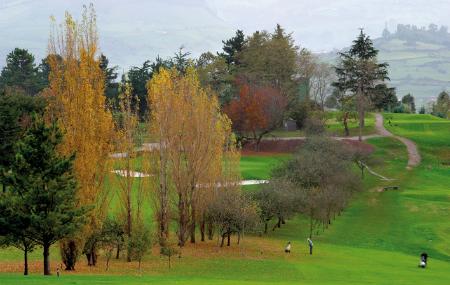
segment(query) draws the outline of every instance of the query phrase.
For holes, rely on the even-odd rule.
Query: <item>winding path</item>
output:
[[[386,129],[385,128],[383,124],[383,117],[381,114],[377,113],[376,115],[375,128],[378,134],[382,136],[395,138],[402,142],[407,148],[408,156],[408,160],[407,169],[411,169],[416,166],[420,164],[421,160],[421,156],[420,155],[417,147],[415,143],[412,141],[406,138],[394,135]]]

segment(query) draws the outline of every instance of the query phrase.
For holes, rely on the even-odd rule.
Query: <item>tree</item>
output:
[[[131,257],[135,258],[138,262],[140,271],[141,267],[141,262],[143,257],[146,253],[151,248],[152,244],[152,236],[150,231],[140,220],[136,225],[134,233],[130,238],[128,244],[130,254],[131,252]]]
[[[0,93],[0,133],[2,134],[0,137],[0,181],[4,193],[6,190],[6,185],[5,176],[15,156],[14,149],[14,145],[22,136],[26,128],[29,125],[32,113],[43,114],[45,107],[45,99],[38,97],[31,97],[18,90],[7,89],[5,94]]]
[[[360,178],[352,172],[352,154],[347,151],[343,146],[341,142],[325,137],[312,137],[307,139],[301,149],[290,159],[274,170],[273,175],[273,179],[285,182],[278,185],[281,187],[287,187],[295,189],[295,211],[303,214],[309,217],[310,221],[310,236],[312,236],[314,228],[321,224],[325,227],[330,223],[334,214],[338,213],[344,209],[352,193],[360,188]]]
[[[268,87],[258,87],[247,84],[243,84],[240,88],[239,97],[231,101],[223,110],[231,120],[233,124],[233,130],[237,136],[240,143],[244,144],[250,141],[254,141],[257,149],[263,137],[281,126],[287,104],[287,99],[276,89]]]
[[[133,67],[127,72],[128,77],[128,81],[131,85],[133,98],[136,98],[137,102],[132,105],[139,109],[139,116],[141,120],[145,118],[149,111],[149,105],[147,101],[147,95],[146,84],[148,80],[150,80],[152,75],[151,70],[151,64],[148,60],[143,63],[142,67]]]
[[[148,86],[149,100],[152,105],[151,122],[150,126],[151,134],[158,140],[160,145],[155,164],[158,175],[157,180],[158,187],[156,193],[158,209],[157,214],[157,219],[159,223],[159,238],[166,241],[168,232],[168,206],[171,188],[176,191],[178,211],[178,242],[180,246],[184,245],[189,233],[191,242],[195,242],[196,219],[198,210],[198,201],[203,198],[199,194],[200,185],[214,185],[221,172],[222,159],[231,134],[230,122],[226,116],[220,113],[219,104],[217,98],[214,94],[209,94],[200,85],[197,74],[193,68],[189,67],[184,75],[175,69],[168,70],[163,69],[149,81]]]
[[[104,74],[105,78],[105,95],[108,99],[108,100],[113,102],[116,100],[117,102],[119,84],[116,81],[118,75],[117,71],[118,67],[117,66],[109,67],[109,61],[107,57],[103,54],[101,54],[99,59],[99,63],[100,67]]]
[[[39,71],[34,62],[34,56],[25,49],[15,48],[12,52],[7,55],[6,62],[6,66],[2,69],[0,77],[0,89],[4,89],[7,87],[12,87],[22,89],[28,95],[35,95],[41,91],[45,87],[40,79]]]
[[[234,233],[238,234],[238,244],[240,243],[240,239],[245,230],[250,230],[256,226],[259,219],[257,209],[257,205],[245,196],[242,193],[238,184],[237,183],[233,183],[216,190],[214,198],[209,205],[207,213],[208,217],[212,220],[216,227],[221,238],[221,247],[223,247],[225,238],[227,238],[227,246],[231,246],[231,235]]]
[[[386,86],[386,84],[382,83],[384,84],[377,84],[374,89],[372,94],[371,95],[371,100],[373,105],[375,109],[380,110],[388,111],[392,111],[394,107],[398,105],[398,99],[396,95],[395,88],[390,88]]]
[[[86,211],[86,206],[77,207],[76,190],[76,182],[72,173],[73,169],[74,156],[65,157],[57,153],[57,147],[62,143],[62,135],[55,122],[47,127],[42,119],[35,117],[33,122],[23,138],[16,145],[16,155],[8,177],[11,187],[10,195],[8,203],[12,213],[16,213],[21,217],[28,217],[29,223],[26,229],[26,237],[43,247],[44,269],[44,275],[50,275],[49,255],[50,246],[57,241],[74,233],[83,224],[83,216]]]
[[[246,40],[244,47],[238,55],[240,64],[236,74],[246,79],[250,84],[258,86],[266,86],[280,90],[280,93],[291,101],[296,100],[298,96],[298,66],[297,62],[298,56],[298,48],[295,44],[291,34],[287,34],[281,26],[277,25],[275,31],[271,34],[265,31],[260,32],[256,32]]]
[[[311,83],[312,99],[319,104],[322,111],[324,110],[325,100],[330,91],[330,89],[333,78],[334,75],[330,65],[325,63],[318,63],[314,71],[313,75],[311,79]]]
[[[60,154],[68,155],[76,151],[77,155],[74,162],[74,172],[79,184],[76,193],[79,206],[86,205],[94,205],[94,209],[90,212],[87,225],[79,230],[77,235],[61,242],[62,257],[67,270],[74,270],[76,259],[86,239],[100,228],[105,216],[110,196],[107,188],[103,187],[104,177],[109,170],[107,163],[112,148],[111,146],[114,128],[111,114],[105,104],[105,77],[97,57],[97,37],[95,12],[92,5],[88,8],[84,8],[82,21],[78,24],[67,12],[64,24],[60,29],[55,29],[56,33],[51,36],[49,43],[50,55],[60,55],[48,57],[51,70],[49,78],[50,84],[45,96],[50,98],[48,118],[58,118],[58,123],[65,135],[63,143],[59,147]]]
[[[238,54],[242,51],[245,42],[245,38],[244,34],[242,30],[237,30],[234,37],[231,38],[225,41],[222,41],[223,45],[223,52],[218,55],[225,59],[225,61],[227,64],[229,69],[233,68],[239,64]]]
[[[227,64],[224,58],[220,56],[216,56],[209,52],[201,54],[196,63],[196,66],[200,81],[203,86],[211,88],[217,95],[221,106],[223,106],[229,103],[235,94],[234,77],[231,73],[229,73]]]
[[[137,143],[141,135],[139,127],[139,123],[138,110],[131,107],[133,102],[131,86],[127,83],[121,88],[119,98],[119,107],[117,117],[116,128],[117,132],[116,139],[116,152],[125,153],[125,157],[116,159],[116,167],[118,167],[120,172],[116,176],[120,190],[119,194],[121,215],[126,218],[125,231],[127,238],[132,240],[133,226],[133,221],[141,220],[142,208],[142,204],[144,200],[144,195],[143,178],[134,178],[135,169],[132,161],[138,156],[138,152],[136,148]],[[127,254],[127,261],[131,262],[131,253],[128,249]],[[133,195],[137,195],[138,200],[134,203]],[[146,172],[141,170],[141,172]]]
[[[406,94],[408,95],[403,96],[401,101],[404,105],[406,108],[407,112],[414,113],[416,113],[415,103],[415,99],[414,98],[411,94]]]
[[[360,34],[354,42],[350,49],[346,52],[339,53],[340,58],[338,64],[335,68],[337,79],[332,85],[345,95],[355,97],[359,118],[359,140],[362,141],[362,130],[364,126],[365,110],[367,107],[370,96],[374,92],[375,85],[389,79],[387,76],[388,63],[377,63],[378,50],[374,48],[372,40],[361,30]]]
[[[448,118],[449,114],[450,106],[450,97],[448,93],[444,91],[442,91],[438,96],[437,100],[435,104],[433,104],[433,114],[440,117],[444,118]]]

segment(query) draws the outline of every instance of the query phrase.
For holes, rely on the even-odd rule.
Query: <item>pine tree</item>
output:
[[[374,91],[376,85],[390,78],[387,77],[388,71],[387,72],[388,63],[377,63],[378,50],[374,48],[372,40],[361,30],[359,35],[351,47],[347,52],[343,52],[339,54],[340,60],[335,70],[338,78],[333,84],[339,91],[349,96],[356,97],[358,113],[359,113],[359,140],[362,140],[362,129],[364,126],[364,120],[365,110],[371,95]]]
[[[239,60],[236,56],[243,48],[245,40],[245,38],[244,34],[242,30],[237,30],[234,37],[222,42],[224,44],[223,49],[223,53],[218,54],[224,58],[225,58],[226,62],[229,66],[233,65],[237,65],[239,64]]]
[[[47,126],[42,118],[34,117],[31,127],[27,131],[23,139],[17,142],[15,149],[15,159],[8,174],[9,185],[11,185],[7,198],[10,212],[10,227],[23,227],[21,233],[28,239],[43,247],[44,275],[50,275],[49,255],[50,246],[59,240],[75,232],[83,224],[83,215],[88,208],[84,207],[77,207],[76,194],[76,182],[73,173],[74,154],[68,157],[58,155],[57,148],[62,141],[62,134],[55,123]],[[18,231],[11,230],[13,234]]]

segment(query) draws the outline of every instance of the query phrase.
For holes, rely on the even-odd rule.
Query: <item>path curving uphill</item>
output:
[[[407,169],[411,169],[416,166],[420,164],[421,160],[421,156],[420,155],[417,147],[415,143],[412,141],[406,138],[394,135],[385,128],[383,124],[383,116],[379,113],[376,114],[375,128],[377,132],[378,133],[382,136],[395,138],[402,142],[407,148],[408,156],[408,160]]]

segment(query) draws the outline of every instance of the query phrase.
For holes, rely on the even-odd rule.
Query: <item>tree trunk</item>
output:
[[[313,228],[313,217],[312,212],[311,210],[310,223],[310,229],[309,238],[312,238]]]
[[[358,137],[359,141],[362,141],[362,135],[364,124],[364,108],[363,95],[361,90],[358,90],[358,104],[359,122],[359,135]]]
[[[205,223],[204,219],[203,219],[200,224],[200,225],[201,241],[204,242],[205,240]]]
[[[186,240],[186,236],[188,224],[188,213],[186,213],[187,208],[185,204],[184,198],[182,194],[179,194],[179,200],[178,204],[179,214],[179,218],[178,239],[178,245],[182,248],[185,244]]]
[[[75,241],[73,240],[69,240],[61,242],[61,250],[62,260],[65,265],[65,270],[70,271],[75,270],[75,265],[77,260],[78,254],[77,246]]]
[[[348,126],[348,120],[349,112],[344,112],[343,122],[344,126],[345,136],[349,136],[350,134]]]
[[[117,259],[119,259],[120,255],[120,244],[118,241],[117,245],[116,258]]]
[[[50,244],[44,242],[43,247],[43,257],[44,259],[43,263],[44,267],[44,275],[50,275],[50,271],[49,256],[49,252]]]
[[[230,246],[231,244],[231,233],[229,229],[227,236],[227,246]]]
[[[24,275],[28,275],[28,248],[26,245],[24,248]]]
[[[268,223],[269,222],[265,221],[264,228],[264,233],[267,234],[268,228]]]
[[[237,243],[239,246],[240,242],[241,235],[239,231],[238,230],[238,234],[237,232],[238,237]]]
[[[209,240],[213,240],[214,234],[214,226],[212,222],[208,222],[208,238]]]
[[[226,237],[227,233],[223,233],[222,236],[221,243],[220,247],[223,247],[224,243],[225,235]]]
[[[196,242],[195,238],[196,224],[196,210],[194,206],[195,205],[192,205],[191,214],[190,232],[190,241],[191,243],[195,243]]]

